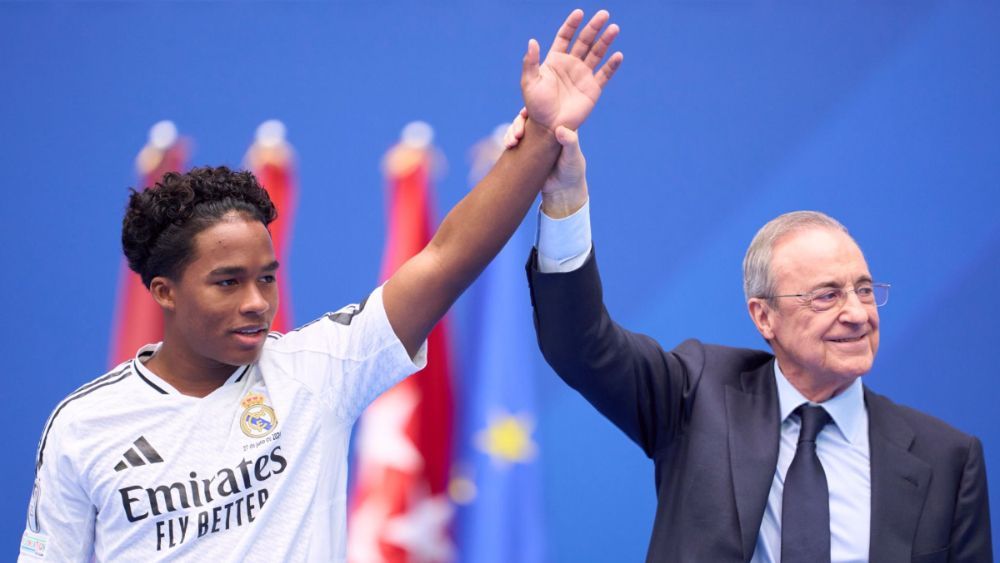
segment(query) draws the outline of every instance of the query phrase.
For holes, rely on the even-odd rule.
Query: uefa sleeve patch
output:
[[[48,534],[32,532],[30,530],[24,532],[20,546],[20,554],[23,556],[28,556],[40,559],[44,559],[46,555],[49,538]]]
[[[29,530],[36,533],[40,531],[37,515],[37,508],[39,497],[40,487],[38,478],[36,477],[31,497],[29,503],[28,516],[27,521]]]

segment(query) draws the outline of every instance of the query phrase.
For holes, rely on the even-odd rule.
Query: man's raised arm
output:
[[[386,283],[383,296],[389,323],[412,357],[434,325],[500,250],[521,222],[552,169],[561,150],[560,139],[566,139],[566,130],[575,131],[590,113],[606,85],[622,62],[622,53],[614,53],[603,66],[599,66],[619,30],[615,23],[605,27],[610,15],[601,10],[581,29],[576,41],[571,41],[583,21],[583,12],[575,9],[561,26],[543,63],[539,63],[539,45],[531,39],[523,63],[521,85],[528,117],[523,137],[517,147],[504,153],[488,175],[448,213],[434,237],[423,250],[404,264]]]

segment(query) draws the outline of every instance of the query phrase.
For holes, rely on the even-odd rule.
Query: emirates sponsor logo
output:
[[[118,489],[126,518],[133,523],[151,518],[155,523],[157,551],[173,548],[190,540],[253,522],[269,497],[269,492],[262,484],[287,469],[288,461],[280,452],[281,446],[276,447],[254,459],[244,459],[233,467],[225,467],[207,476],[201,476],[195,471],[189,472],[189,479],[150,487],[135,484]]]

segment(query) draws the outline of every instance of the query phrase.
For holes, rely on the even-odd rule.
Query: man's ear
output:
[[[166,311],[173,311],[175,307],[175,292],[176,290],[174,282],[165,276],[157,276],[152,279],[149,288],[150,294],[160,307]]]
[[[771,308],[766,299],[760,298],[751,298],[747,303],[748,311],[756,327],[765,340],[770,341],[774,338],[773,322],[777,312]]]

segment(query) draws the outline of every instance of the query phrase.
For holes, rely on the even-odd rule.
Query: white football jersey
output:
[[[45,427],[38,450],[36,479],[21,547],[20,560],[87,561],[150,561],[168,559],[207,561],[341,561],[345,560],[347,458],[351,427],[362,411],[377,395],[426,364],[426,342],[413,361],[388,324],[379,287],[362,304],[345,307],[285,335],[270,333],[258,362],[237,368],[223,385],[204,398],[183,396],[142,364],[160,345],[145,346],[134,359],[76,390],[57,406]]]

